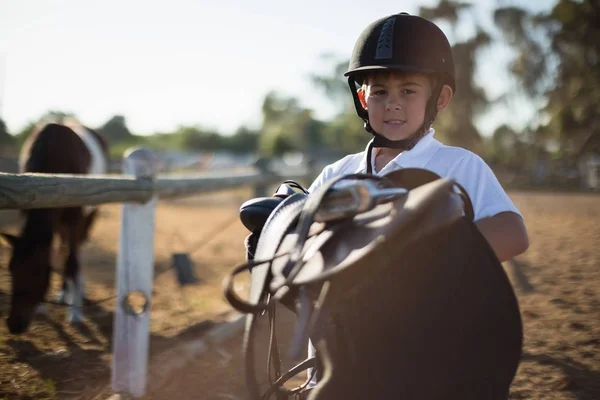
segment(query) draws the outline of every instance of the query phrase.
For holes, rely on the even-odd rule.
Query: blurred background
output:
[[[0,1],[0,170],[11,171],[21,142],[41,119],[51,116],[71,115],[108,136],[116,170],[125,147],[141,144],[160,152],[167,170],[244,167],[259,157],[271,157],[290,167],[303,164],[324,165],[350,152],[362,151],[370,137],[356,115],[343,73],[357,36],[367,24],[384,15],[405,11],[433,19],[444,31],[453,45],[458,74],[457,92],[449,108],[435,123],[436,137],[446,144],[466,147],[483,157],[492,167],[504,185],[511,187],[551,187],[581,190],[599,190],[600,128],[598,113],[600,90],[598,3],[594,1],[551,0],[454,2],[377,0],[364,4],[338,0],[323,2],[309,0],[293,5],[273,0],[247,2],[228,0],[217,2],[177,0],[170,2],[109,0],[99,3],[64,0]]]
[[[166,1],[0,0],[0,172],[17,172],[17,155],[23,142],[39,123],[69,115],[107,136],[110,146],[112,173],[120,173],[124,149],[141,144],[154,150],[163,161],[163,172],[225,172],[248,169],[268,163],[283,176],[308,168],[315,171],[349,153],[362,151],[371,137],[356,114],[344,75],[357,36],[373,20],[403,11],[432,19],[443,29],[453,46],[457,72],[457,91],[449,108],[435,121],[436,138],[446,144],[467,147],[488,162],[525,218],[530,240],[528,251],[503,265],[519,299],[524,328],[523,356],[509,399],[600,399],[600,261],[600,2],[596,0],[484,0],[469,2],[438,0],[301,1],[261,0],[172,0]],[[207,329],[231,318],[231,306],[223,298],[222,281],[233,267],[245,261],[244,239],[249,233],[239,220],[239,206],[256,193],[247,187],[181,199],[161,199],[156,208],[149,389],[145,399],[245,399],[240,335],[183,359],[181,346],[202,338]],[[113,296],[121,217],[121,204],[105,204],[82,255],[87,293],[93,304],[86,308],[84,326],[77,328],[64,323],[65,309],[52,306],[45,317],[37,317],[28,333],[16,338],[0,322],[0,399],[105,399],[109,396],[114,301],[94,303]],[[0,321],[7,315],[11,292],[7,247],[0,246]],[[199,283],[181,286],[173,270],[173,255],[188,253]],[[23,220],[19,210],[0,210],[0,230],[16,234]],[[278,314],[278,323],[293,327],[293,316]],[[60,280],[53,276],[51,293],[58,293]],[[248,289],[247,280],[240,280],[238,292]],[[167,349],[175,349],[175,356],[166,360]]]

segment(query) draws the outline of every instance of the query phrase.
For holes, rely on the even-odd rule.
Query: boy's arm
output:
[[[469,152],[467,156],[463,157],[460,161],[454,164],[447,175],[455,177],[467,191],[473,204],[475,215],[475,224],[493,249],[499,260],[504,262],[526,251],[529,245],[528,235],[522,215],[505,191],[491,169],[480,156]]]
[[[529,241],[526,228],[522,218],[517,214],[513,212],[502,212],[494,216],[481,219],[475,222],[476,225],[488,242],[501,262],[506,261],[526,251],[529,246]]]

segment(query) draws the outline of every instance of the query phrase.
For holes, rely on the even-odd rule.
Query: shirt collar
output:
[[[411,150],[405,150],[393,159],[390,163],[394,163],[401,167],[405,167],[409,166],[414,167],[424,167],[431,157],[435,148],[437,148],[438,141],[434,139],[435,130],[431,127],[428,132],[423,136]],[[368,143],[364,151],[364,155],[361,159],[357,173],[358,172],[365,172],[367,169],[367,156],[369,147],[374,139],[373,137]],[[377,149],[373,149],[371,162],[374,170],[374,160],[377,153]]]

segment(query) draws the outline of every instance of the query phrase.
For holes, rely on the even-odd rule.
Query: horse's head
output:
[[[11,306],[7,323],[10,333],[19,334],[26,331],[35,313],[38,304],[43,301],[49,286],[50,276],[50,255],[51,247],[48,243],[40,244],[33,240],[26,239],[0,232],[0,238],[13,249],[9,263],[9,268],[12,279],[12,289]]]

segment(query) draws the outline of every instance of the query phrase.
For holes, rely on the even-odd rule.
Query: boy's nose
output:
[[[385,107],[386,111],[396,111],[401,109],[402,108],[399,102],[393,102],[388,102]]]

